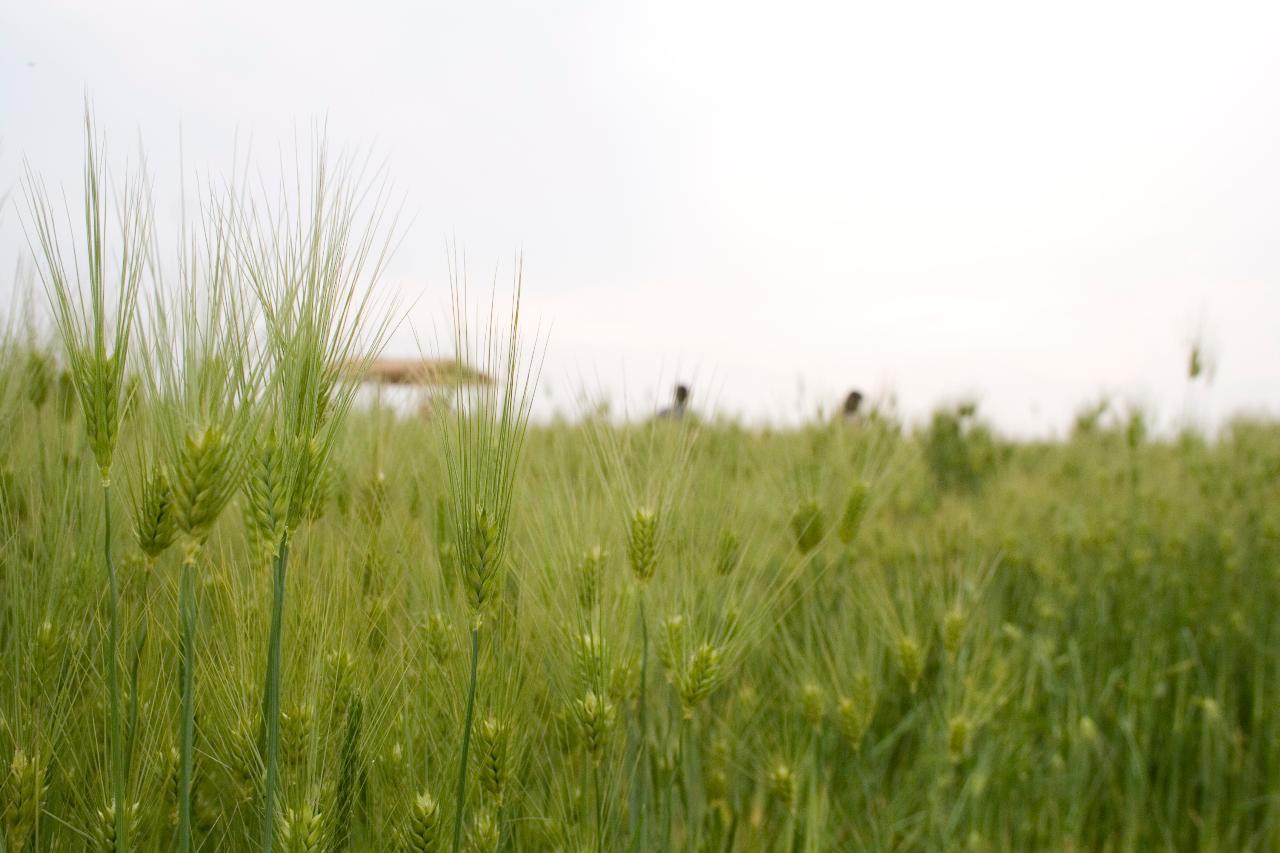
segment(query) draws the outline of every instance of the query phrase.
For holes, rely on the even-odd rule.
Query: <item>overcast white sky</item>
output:
[[[524,251],[527,309],[551,328],[542,405],[575,412],[575,387],[619,395],[625,383],[633,409],[648,409],[674,379],[694,380],[695,401],[753,419],[791,420],[857,385],[873,394],[891,390],[913,418],[938,401],[972,393],[1005,430],[1037,434],[1065,428],[1072,410],[1103,392],[1149,404],[1169,423],[1188,406],[1184,364],[1191,339],[1203,330],[1219,361],[1214,387],[1194,404],[1203,418],[1238,409],[1278,411],[1280,385],[1280,3],[701,3],[241,2],[8,2],[0,5],[0,192],[17,189],[23,161],[74,191],[81,157],[81,99],[88,93],[117,154],[144,140],[165,216],[175,207],[180,126],[189,167],[217,173],[229,165],[236,137],[268,159],[326,117],[332,144],[384,154],[412,219],[388,280],[407,294],[423,294],[409,319],[431,340],[448,304],[445,241],[454,237],[468,255],[474,283],[509,280],[513,252]],[[12,268],[25,248],[16,205],[0,216],[0,269]],[[414,333],[404,330],[392,346],[413,352]],[[12,299],[11,275],[0,275],[0,297]]]

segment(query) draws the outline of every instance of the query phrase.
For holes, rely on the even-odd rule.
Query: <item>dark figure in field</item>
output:
[[[843,406],[842,415],[845,421],[850,421],[856,419],[864,395],[859,390],[851,390],[845,399]]]
[[[690,389],[685,384],[676,384],[674,391],[674,395],[673,406],[658,411],[658,417],[665,419],[682,419],[685,415],[687,408]]]

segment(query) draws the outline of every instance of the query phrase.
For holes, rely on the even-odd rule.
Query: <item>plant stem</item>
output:
[[[604,853],[604,800],[600,798],[600,766],[593,762],[591,766],[591,779],[595,787],[595,853]]]
[[[647,620],[645,610],[644,585],[639,585],[637,589],[638,614],[641,630],[642,650],[640,664],[640,681],[638,699],[638,712],[639,734],[637,746],[636,765],[640,774],[637,787],[638,799],[633,809],[632,820],[632,842],[631,849],[647,850],[648,785],[651,771],[648,760],[647,743],[647,677],[648,643]]]
[[[104,527],[103,550],[109,588],[108,686],[110,703],[112,786],[115,831],[117,840],[117,850],[123,852],[129,850],[126,808],[126,773],[119,684],[118,650],[120,641],[118,580],[112,556],[111,492],[110,481],[103,480]]]
[[[683,842],[686,849],[696,849],[694,843],[692,794],[689,783],[689,775],[687,765],[688,734],[689,721],[681,712],[678,718],[678,750],[672,769],[673,778],[672,783],[673,788],[678,781],[683,798],[683,823],[684,837]],[[672,819],[669,814],[668,821],[669,826]],[[674,811],[673,804],[670,811]]]
[[[471,654],[470,677],[467,705],[464,724],[460,766],[456,795],[456,803],[452,847],[453,853],[458,853],[461,847],[462,827],[464,818],[469,746],[476,693],[479,639],[479,625],[478,620],[473,626],[471,632]]]
[[[820,805],[820,796],[822,772],[819,733],[816,728],[810,735],[810,766],[808,798],[804,831],[804,850],[809,851],[819,850],[818,839],[821,821],[817,819]]]
[[[275,825],[274,814],[274,798],[277,785],[280,705],[280,680],[282,627],[289,543],[288,533],[281,537],[273,567],[273,602],[270,629],[267,670],[264,694],[264,717],[266,736],[266,776],[264,788],[264,807],[262,831],[262,852],[269,853],[272,849]]]
[[[195,660],[194,635],[194,592],[193,573],[194,553],[183,560],[181,571],[179,598],[181,686],[180,756],[178,802],[179,811],[178,848],[179,853],[190,853],[192,846],[191,813],[191,802],[193,771],[194,717],[193,675]]]
[[[130,670],[130,687],[128,717],[126,725],[127,736],[125,754],[126,779],[131,773],[138,739],[138,675],[143,652],[147,642],[149,631],[149,622],[144,619],[140,625],[138,639],[134,645]],[[144,610],[147,606],[148,594],[148,582],[155,570],[155,560],[149,558],[146,565],[142,590],[139,599]]]

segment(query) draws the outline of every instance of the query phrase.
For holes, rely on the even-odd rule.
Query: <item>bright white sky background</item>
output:
[[[229,167],[236,138],[269,161],[327,117],[331,144],[384,155],[412,220],[387,282],[420,299],[409,319],[432,342],[448,303],[446,241],[454,238],[468,255],[474,285],[510,281],[512,254],[524,251],[527,311],[551,328],[540,410],[577,413],[580,386],[648,411],[678,378],[694,382],[694,402],[755,421],[788,422],[838,400],[849,387],[896,395],[903,412],[918,419],[936,402],[971,394],[1004,430],[1024,434],[1062,433],[1074,409],[1104,392],[1151,406],[1166,425],[1192,411],[1206,421],[1235,410],[1280,412],[1280,3],[700,3],[681,0],[636,3],[190,2],[7,0],[0,7],[0,192],[13,191],[0,222],[0,269],[13,269],[25,249],[18,202],[22,159],[75,196],[81,157],[81,106],[87,92],[116,154],[144,143],[156,182],[162,234],[176,205],[179,127],[189,168],[217,174]],[[1219,363],[1213,386],[1189,403],[1184,370],[1191,341],[1201,333]],[[415,334],[404,330],[392,349],[414,353]],[[2,274],[0,300],[11,302],[13,275]]]

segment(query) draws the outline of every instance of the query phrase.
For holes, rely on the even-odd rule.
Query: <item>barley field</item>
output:
[[[390,238],[353,171],[315,165],[280,199],[231,186],[202,198],[172,276],[156,277],[148,188],[141,173],[106,179],[89,132],[83,204],[68,215],[33,175],[24,208],[48,324],[11,321],[0,345],[0,804],[4,851],[546,851],[1273,850],[1280,844],[1280,425],[1238,420],[1216,434],[1149,435],[1142,413],[1083,412],[1067,440],[1004,441],[970,407],[944,408],[915,429],[880,411],[777,431],[697,418],[529,422],[544,341],[518,323],[519,288],[479,291],[455,280],[452,353],[494,381],[450,388],[428,417],[381,405],[355,381],[398,314],[372,294]]]

